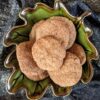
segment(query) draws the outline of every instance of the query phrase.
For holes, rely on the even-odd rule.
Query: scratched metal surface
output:
[[[7,55],[9,48],[7,49],[3,47],[2,42],[4,35],[8,32],[10,28],[16,24],[17,17],[18,13],[21,9],[26,7],[29,6],[33,7],[35,2],[40,1],[38,0],[4,0],[0,0],[0,100],[27,100],[25,94],[26,93],[22,90],[17,93],[15,94],[17,95],[9,95],[6,90],[7,82],[7,80],[11,72],[11,70],[4,68],[3,63],[4,60],[6,55]],[[100,0],[81,0],[63,0],[64,3],[69,10],[72,14],[77,16],[81,14],[83,12],[87,10],[91,10],[90,8],[92,8],[92,13],[93,12],[92,16],[85,19],[86,25],[93,29],[94,34],[93,35],[91,38],[91,40],[95,45],[99,52],[100,55],[100,13],[97,12],[100,12],[100,8],[99,4],[100,2],[97,2]],[[45,95],[43,99],[41,100],[100,100],[100,58],[99,60],[95,62],[95,60],[93,63],[95,72],[92,82],[87,85],[78,84],[77,86],[73,88],[73,91],[70,96],[66,97],[53,97],[51,92],[49,89],[48,91]],[[52,0],[40,0],[43,2],[47,3],[47,4],[52,6],[53,4],[54,3],[50,1]],[[93,6],[93,3],[94,1],[96,2]],[[91,3],[89,2],[92,1]],[[97,10],[98,8],[99,10]],[[95,6],[96,5],[98,6]]]

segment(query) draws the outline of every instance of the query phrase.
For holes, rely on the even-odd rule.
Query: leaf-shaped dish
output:
[[[55,96],[63,96],[68,95],[71,93],[72,89],[72,87],[69,87],[63,88],[53,83],[49,77],[41,81],[36,82],[29,79],[20,71],[18,62],[16,56],[16,45],[24,41],[28,41],[29,39],[29,34],[31,30],[33,25],[39,21],[43,19],[46,19],[53,16],[63,16],[70,19],[75,24],[77,32],[77,37],[76,41],[83,46],[85,51],[86,51],[87,59],[86,63],[83,66],[83,74],[81,80],[82,82],[86,84],[87,83],[92,79],[93,73],[93,67],[90,60],[98,58],[98,53],[96,49],[93,45],[89,40],[89,36],[91,35],[91,31],[89,28],[85,27],[83,20],[86,16],[90,14],[89,12],[86,12],[79,17],[72,16],[60,0],[55,0],[54,8],[50,8],[50,7],[42,3],[37,3],[35,7],[33,8],[27,8],[20,12],[19,14],[19,18],[24,21],[24,25],[21,25],[13,27],[7,34],[4,39],[4,46],[8,47],[14,45],[15,47],[12,52],[10,52],[5,61],[4,64],[6,68],[13,68],[13,72],[8,81],[8,86],[7,88],[9,93],[16,93],[17,90],[21,88],[23,88],[26,90],[26,94],[28,99],[37,99],[41,98],[44,94],[46,92],[47,88],[51,88]]]

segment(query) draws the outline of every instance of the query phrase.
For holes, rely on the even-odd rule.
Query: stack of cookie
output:
[[[64,17],[56,16],[57,17],[52,17],[48,19],[40,21],[34,25],[30,34],[29,33],[30,40],[19,44],[16,49],[16,53],[20,68],[23,73],[30,79],[36,81],[42,80],[49,76],[54,83],[62,87],[71,86],[72,86],[78,83],[82,75],[82,66],[86,61],[86,57],[84,49],[78,44],[75,43],[76,37],[76,30],[74,25],[73,22],[68,19]]]

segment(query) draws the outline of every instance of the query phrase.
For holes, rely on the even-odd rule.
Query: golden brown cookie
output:
[[[48,71],[50,77],[53,81],[53,82],[62,87],[72,86],[78,83],[81,77],[82,73],[82,66],[81,66],[79,58],[75,55],[69,52],[67,52],[66,55],[64,62],[61,68],[57,70],[53,71]]]
[[[69,52],[74,53],[78,58],[79,56],[80,61],[82,65],[86,62],[86,55],[84,50],[82,46],[80,45],[75,43],[69,50]]]
[[[27,41],[29,42],[24,42],[19,44],[16,49],[16,53],[19,64],[19,66],[22,72],[30,79],[36,81],[41,80],[47,77],[48,76],[47,72],[43,70],[38,67],[33,59],[32,54],[31,47],[32,49],[33,41]]]
[[[42,20],[40,21],[35,24],[34,25],[32,28],[32,29],[29,35],[30,40],[34,40],[35,42],[36,38],[36,31],[37,27],[41,26],[44,21],[45,20]]]
[[[39,67],[44,70],[48,70],[51,71],[59,69],[62,65],[64,57],[65,57],[66,53],[65,49],[64,48],[57,39],[51,36],[47,36],[45,37],[44,37],[40,39],[37,40],[34,44],[32,48],[32,54],[34,59]]]
[[[47,20],[42,23],[42,26],[41,24],[38,28],[37,26],[36,33],[36,40],[40,39],[41,38],[49,35],[50,36],[51,35],[57,38],[62,44],[66,49],[69,41],[69,32],[68,28],[65,28],[67,27],[63,24],[62,23],[64,22],[60,21],[47,19]]]
[[[69,40],[67,48],[68,49],[74,44],[76,37],[76,30],[75,26],[72,21],[66,18],[66,17],[55,16],[50,18],[52,22],[56,23],[54,22],[58,21],[61,22],[63,24],[62,27],[64,25],[69,31]]]

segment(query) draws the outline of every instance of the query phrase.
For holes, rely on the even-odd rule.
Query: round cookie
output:
[[[67,48],[68,49],[74,44],[76,37],[76,30],[75,26],[72,21],[66,18],[67,17],[54,16],[55,17],[51,17],[50,19],[54,24],[55,22],[53,21],[58,21],[62,23],[67,29],[68,27],[69,33],[69,40]]]
[[[36,32],[37,26],[38,28],[41,24],[42,26],[42,23],[45,21],[43,20],[40,21],[35,24],[34,25],[32,28],[32,29],[29,35],[30,40],[34,40],[35,42],[36,38]]]
[[[57,39],[51,36],[47,36],[45,37],[44,37],[40,39],[37,40],[34,44],[32,48],[32,54],[34,59],[37,64],[41,69],[46,70],[53,71],[58,69],[62,66],[63,62],[63,60],[66,54],[66,50],[64,48]]]
[[[38,67],[33,59],[32,54],[31,47],[32,49],[33,41],[27,41],[29,42],[24,42],[19,44],[16,48],[16,53],[19,64],[19,66],[22,72],[30,79],[36,81],[41,80],[47,77],[48,76],[47,72],[43,70]]]
[[[52,20],[52,21],[49,19],[47,19],[47,20],[43,22],[41,26],[37,27],[36,32],[36,40],[37,40],[41,38],[47,36],[51,36],[49,35],[56,37],[61,43],[66,49],[69,41],[69,31],[67,27],[66,29],[66,27],[63,23],[62,25],[63,22],[55,20]]]
[[[74,54],[78,57],[79,57],[80,61],[82,65],[86,62],[86,55],[84,49],[83,49],[81,45],[80,47],[80,45],[75,43],[69,50],[69,52],[73,53]]]
[[[48,71],[48,73],[50,77],[53,81],[54,83],[62,87],[72,86],[78,83],[81,77],[82,73],[82,66],[81,66],[79,58],[75,55],[69,52],[67,52],[66,55],[64,62],[61,68],[57,70],[53,71]]]

